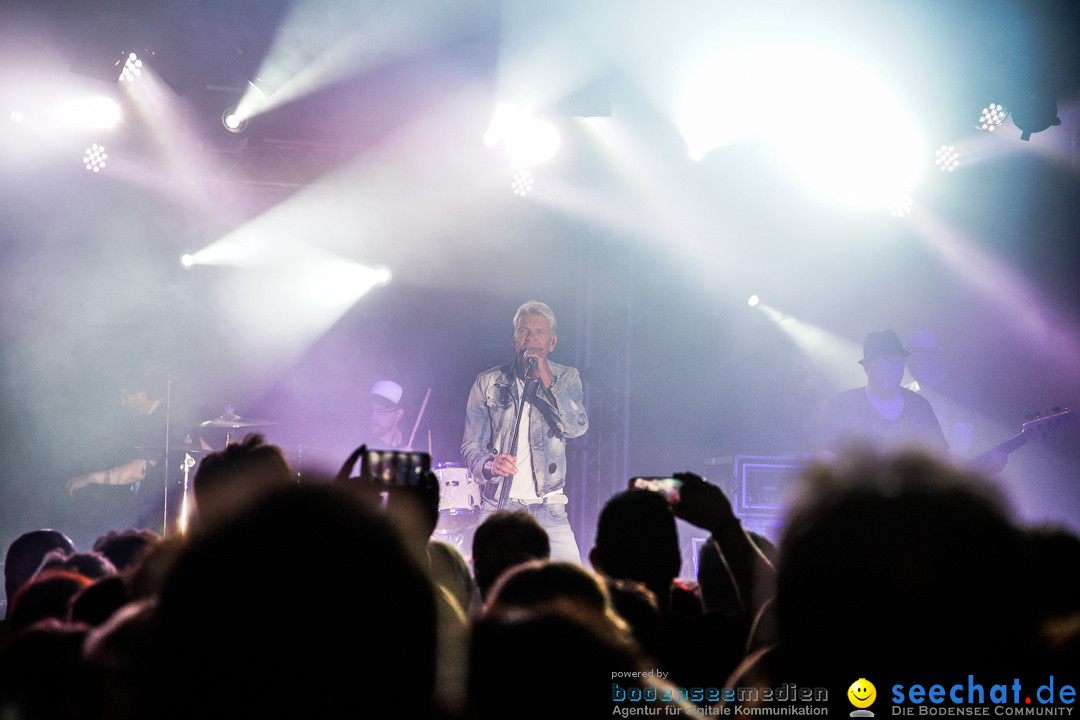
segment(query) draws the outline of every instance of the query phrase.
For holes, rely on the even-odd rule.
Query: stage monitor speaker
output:
[[[800,457],[735,455],[724,457],[710,458],[705,465],[705,478],[722,488],[731,500],[735,514],[741,518],[775,518],[786,511],[790,494],[798,482],[804,469],[810,466],[810,461]]]

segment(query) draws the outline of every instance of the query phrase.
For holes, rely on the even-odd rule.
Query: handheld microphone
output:
[[[525,353],[527,352],[528,348],[523,348],[519,353],[519,360],[523,362],[529,368],[533,369],[538,366],[538,362],[537,358],[533,357],[525,357]]]
[[[536,357],[529,357],[525,359],[528,368],[525,373],[526,377],[526,393],[535,396],[536,391],[539,386],[539,381],[537,368],[538,366],[538,361]],[[533,386],[532,392],[528,389],[531,382]]]

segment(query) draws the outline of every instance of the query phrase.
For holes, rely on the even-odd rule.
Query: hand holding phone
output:
[[[361,479],[368,483],[393,487],[414,487],[420,485],[430,473],[430,455],[422,452],[408,452],[373,450],[365,450],[361,462]]]
[[[631,479],[629,485],[630,489],[640,489],[659,493],[668,500],[669,504],[673,507],[679,504],[681,497],[682,481],[673,477],[636,477]]]
[[[711,531],[729,522],[735,517],[730,500],[719,486],[707,482],[702,478],[692,473],[677,473],[675,477],[682,482],[680,494],[681,503],[676,507],[676,516],[698,527]]]

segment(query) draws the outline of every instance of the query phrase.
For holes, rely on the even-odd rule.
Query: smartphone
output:
[[[629,487],[632,489],[642,489],[658,493],[665,497],[671,505],[675,505],[679,503],[681,489],[683,484],[681,480],[669,477],[635,477],[630,480]]]
[[[429,453],[417,452],[406,452],[379,450],[365,450],[361,460],[361,480],[376,485],[403,487],[414,487],[420,484],[422,479],[430,473],[431,462]]]

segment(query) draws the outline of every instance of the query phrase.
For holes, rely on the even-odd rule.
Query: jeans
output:
[[[504,510],[513,511],[526,510],[532,514],[548,534],[551,553],[550,560],[570,562],[580,566],[582,562],[576,539],[568,519],[565,503],[549,502],[526,504],[514,499],[509,499]],[[479,524],[496,511],[496,505],[485,499],[480,513]]]

